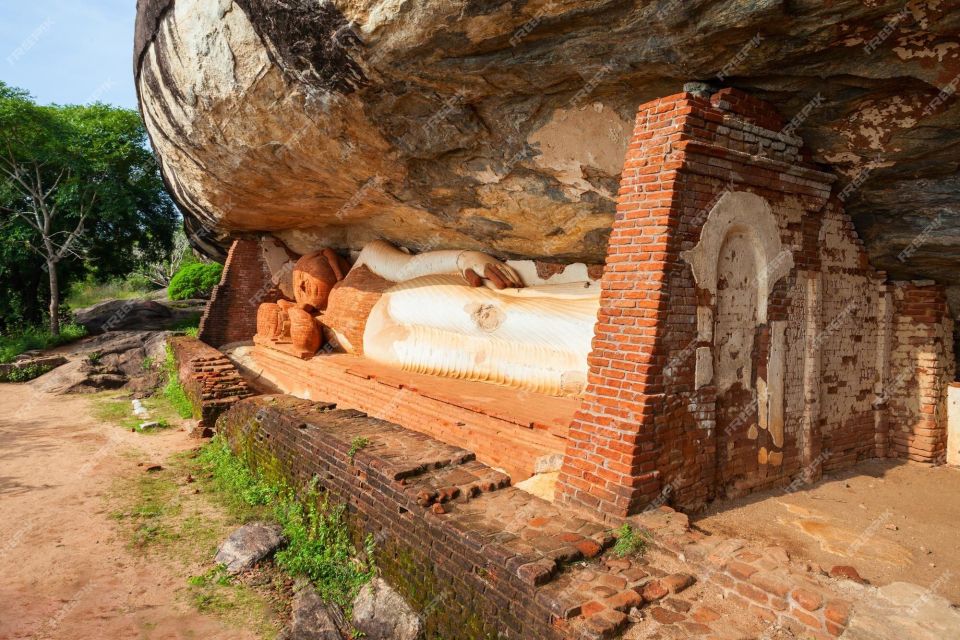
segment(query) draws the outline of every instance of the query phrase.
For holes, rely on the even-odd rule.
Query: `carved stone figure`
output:
[[[350,267],[342,258],[330,249],[326,249],[301,257],[294,266],[293,273],[294,296],[299,306],[306,311],[311,312],[321,311],[326,308],[328,296],[334,285],[344,278]]]
[[[313,315],[297,306],[287,311],[290,322],[290,331],[291,341],[295,349],[311,354],[315,353],[320,347],[322,343],[322,335],[319,327]]]
[[[364,247],[347,279],[335,287],[321,321],[333,331],[343,349],[382,363],[417,372],[464,379],[487,381],[554,395],[579,394],[586,382],[587,364],[599,303],[599,285],[583,278],[587,269],[571,269],[578,279],[558,277],[527,287],[517,269],[483,253],[471,251],[435,251],[411,256],[380,240]]]
[[[270,339],[277,339],[283,336],[283,311],[279,305],[275,303],[263,303],[258,307],[257,316],[257,335]]]

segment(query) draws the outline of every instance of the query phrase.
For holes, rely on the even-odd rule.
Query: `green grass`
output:
[[[97,395],[94,400],[93,409],[95,417],[102,422],[116,425],[124,429],[146,434],[158,433],[178,425],[180,417],[176,409],[161,395],[145,398],[140,401],[148,412],[149,418],[143,418],[136,416],[133,412],[133,405],[128,396],[122,392],[106,392]],[[140,425],[146,422],[158,422],[155,426],[141,430]]]
[[[210,479],[200,478],[201,468],[195,450],[178,453],[167,459],[160,471],[148,472],[140,466],[132,476],[119,480],[112,489],[112,516],[118,523],[128,545],[140,554],[164,558],[177,564],[186,576],[209,563],[218,545],[238,524],[237,520],[210,500]],[[214,567],[205,573],[189,578],[178,595],[200,612],[211,615],[236,628],[251,630],[260,638],[267,640],[275,638],[282,623],[272,604],[279,592],[276,588],[257,589],[227,576],[221,567]]]
[[[19,355],[24,352],[32,350],[43,350],[48,349],[78,340],[86,335],[86,329],[80,325],[72,324],[66,324],[61,327],[61,332],[59,336],[53,336],[47,329],[39,328],[31,328],[10,336],[0,336],[0,363],[10,362]]]
[[[65,298],[65,303],[72,309],[78,309],[88,307],[111,299],[131,299],[144,297],[155,291],[156,287],[144,278],[132,275],[125,278],[119,278],[100,283],[91,280],[75,283],[69,290]]]
[[[167,344],[166,349],[166,357],[164,363],[164,372],[166,381],[162,390],[162,395],[170,404],[181,418],[185,419],[197,417],[193,404],[186,394],[182,385],[179,380],[178,366],[172,348]]]
[[[209,474],[228,507],[237,515],[247,515],[249,509],[261,515],[266,507],[271,508],[274,519],[282,526],[287,545],[274,555],[277,566],[291,575],[308,577],[324,600],[348,609],[359,589],[374,576],[374,543],[370,535],[364,540],[363,555],[356,549],[351,539],[344,505],[336,505],[313,487],[298,495],[290,488],[272,483],[257,475],[241,460],[232,454],[226,442],[218,436],[205,446],[198,459],[204,474]]]
[[[357,453],[370,445],[370,441],[367,437],[358,436],[352,440],[348,454],[351,464],[353,463]]]
[[[643,529],[634,529],[629,523],[624,523],[616,532],[617,540],[612,550],[613,554],[621,558],[629,556],[643,556],[646,552],[647,548],[647,544],[652,538],[650,533]]]
[[[181,506],[177,484],[169,472],[161,472],[146,473],[137,479],[135,485],[129,493],[132,499],[124,508],[113,512],[113,518],[127,525],[129,542],[132,547],[140,549],[163,542],[168,543],[178,538],[177,534],[170,521],[181,513]]]

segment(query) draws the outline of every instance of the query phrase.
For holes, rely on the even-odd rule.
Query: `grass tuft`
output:
[[[164,372],[166,377],[166,381],[161,393],[174,408],[180,417],[185,419],[197,417],[195,411],[193,404],[187,396],[179,379],[178,366],[172,349],[168,344],[166,347],[166,356],[164,364]]]
[[[36,350],[45,350],[71,342],[86,336],[87,332],[83,326],[75,324],[66,324],[61,327],[61,332],[59,336],[53,336],[48,330],[40,328],[30,328],[11,336],[0,336],[0,363],[6,363],[11,361],[19,355],[27,351]]]
[[[646,553],[648,541],[652,540],[651,534],[647,531],[643,529],[634,529],[629,523],[624,523],[616,532],[617,540],[612,550],[613,554],[621,558],[629,556],[642,556]]]

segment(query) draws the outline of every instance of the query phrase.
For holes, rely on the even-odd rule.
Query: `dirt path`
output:
[[[853,565],[866,580],[878,585],[901,581],[914,583],[955,603],[960,603],[960,493],[960,469],[944,466],[932,467],[879,460],[865,462],[846,472],[835,474],[814,486],[790,493],[780,490],[758,493],[739,500],[722,502],[692,519],[695,525],[706,531],[782,546],[796,557],[814,561],[827,571],[834,565]]]
[[[110,495],[119,480],[146,473],[138,463],[163,463],[171,454],[197,446],[184,431],[176,429],[150,436],[129,432],[111,424],[102,424],[92,417],[90,399],[76,396],[55,396],[32,392],[30,385],[0,385],[0,640],[28,638],[60,638],[73,640],[111,638],[162,640],[168,638],[241,639],[258,637],[251,632],[228,625],[214,616],[202,615],[182,596],[189,570],[130,547],[111,512]],[[202,573],[203,567],[190,568]]]

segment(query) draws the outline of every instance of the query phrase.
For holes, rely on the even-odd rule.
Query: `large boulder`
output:
[[[960,203],[960,103],[951,95],[960,83],[960,6],[957,2],[885,0],[832,0],[828,2],[693,0],[481,2],[450,0],[415,4],[362,0],[177,0],[139,0],[134,66],[143,115],[170,189],[186,215],[194,243],[216,253],[226,235],[246,231],[273,231],[301,255],[322,246],[356,249],[371,238],[383,237],[411,248],[484,248],[509,256],[603,262],[626,143],[638,104],[679,90],[690,80],[737,87],[774,102],[806,142],[814,160],[842,174],[837,190],[853,183],[846,201],[876,265],[897,275],[959,284]],[[922,244],[907,261],[899,253],[927,229]]]
[[[156,387],[160,379],[158,366],[145,366],[145,361],[161,362],[165,356],[165,344],[171,333],[152,331],[111,331],[100,335],[79,341],[61,350],[68,362],[35,379],[31,384],[41,391],[51,393],[92,393],[104,390],[124,388],[138,394],[147,394]]]
[[[403,598],[382,579],[376,578],[364,586],[353,603],[353,624],[367,640],[419,640],[423,633],[423,621]]]

